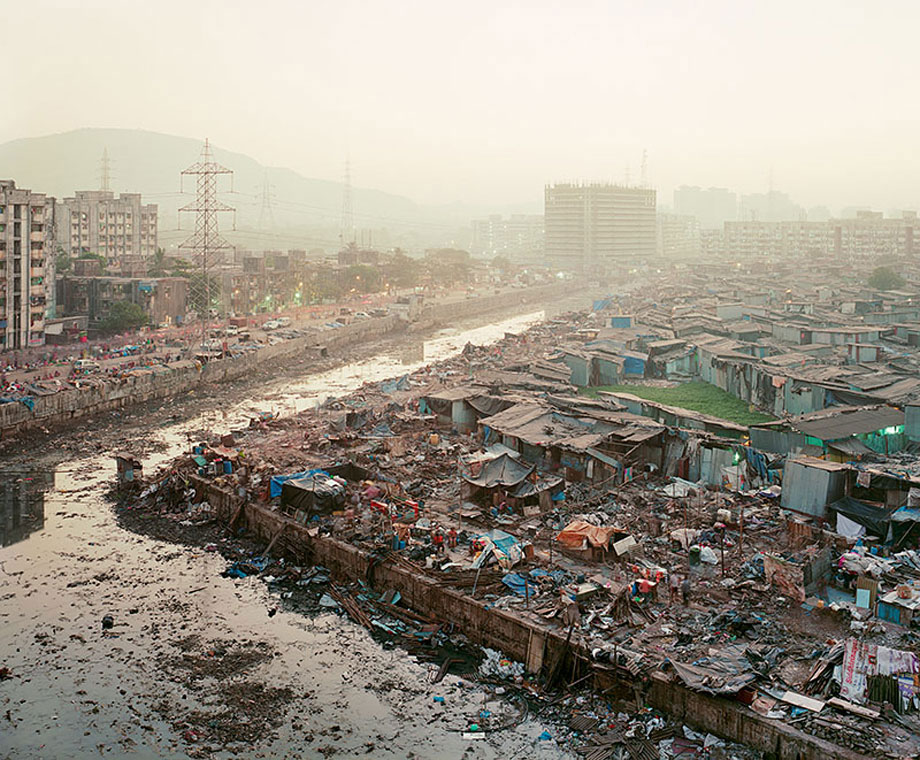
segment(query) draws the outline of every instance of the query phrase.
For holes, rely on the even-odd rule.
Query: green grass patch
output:
[[[660,387],[637,385],[623,385],[603,386],[579,389],[582,394],[596,399],[599,391],[607,391],[627,393],[655,402],[695,411],[747,426],[773,420],[774,417],[755,411],[751,411],[746,403],[711,384],[699,380],[672,387]]]

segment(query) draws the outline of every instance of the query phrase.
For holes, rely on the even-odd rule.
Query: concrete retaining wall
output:
[[[203,383],[216,383],[239,378],[271,362],[297,357],[311,348],[322,345],[334,350],[362,343],[405,329],[407,324],[394,315],[370,320],[359,321],[334,330],[315,331],[306,336],[264,347],[235,359],[213,361],[199,371],[192,362],[177,362],[134,377],[104,380],[95,385],[35,397],[32,411],[22,402],[0,404],[0,438],[7,438],[29,429],[62,425],[84,417],[158,399],[168,398],[191,389]],[[421,330],[427,324],[441,324],[463,317],[469,317],[471,312],[480,315],[519,305],[533,304],[536,309],[549,301],[572,295],[572,283],[552,285],[428,307],[423,317],[424,323],[414,327]]]
[[[398,591],[409,608],[435,619],[451,623],[474,643],[499,649],[511,658],[525,663],[532,673],[552,667],[565,652],[565,633],[543,628],[510,612],[490,607],[457,590],[443,587],[431,578],[414,574],[406,568],[386,562],[377,564],[369,552],[330,537],[311,537],[304,526],[272,510],[247,503],[207,479],[193,478],[198,498],[209,501],[221,520],[229,521],[242,505],[240,523],[268,543],[283,529],[311,562],[329,568],[335,576],[350,580],[367,579],[369,567],[373,564],[373,587],[378,590],[393,589]],[[656,671],[646,683],[623,676],[608,667],[595,666],[594,688],[630,694],[637,692],[642,702],[660,710],[692,727],[754,748],[777,760],[869,760],[866,756],[803,732],[780,721],[766,719],[732,701],[694,691]],[[590,662],[589,654],[582,645],[574,645],[584,664]]]

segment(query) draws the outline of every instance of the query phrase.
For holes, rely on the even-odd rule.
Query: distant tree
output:
[[[361,293],[370,293],[380,291],[382,277],[379,270],[375,267],[367,265],[354,265],[347,268],[344,273],[343,283],[346,290],[354,289]]]
[[[418,260],[407,255],[400,248],[396,248],[393,253],[389,267],[391,272],[389,278],[397,287],[415,287],[418,283],[422,267]]]
[[[67,253],[61,251],[57,253],[55,260],[55,270],[57,274],[63,274],[71,270],[72,266],[72,261],[70,257]]]
[[[900,288],[905,285],[905,279],[891,268],[882,266],[874,269],[868,280],[868,284],[873,288],[879,290],[892,290]]]
[[[121,301],[113,303],[108,314],[102,322],[100,326],[103,331],[110,332],[118,332],[137,329],[147,324],[148,318],[142,307],[129,301]]]
[[[152,277],[164,277],[168,274],[165,263],[166,259],[165,251],[162,247],[157,247],[150,267],[148,267],[148,274]]]
[[[314,271],[306,289],[308,301],[312,303],[320,303],[329,300],[338,300],[342,295],[344,291],[343,285],[333,269],[324,267]]]
[[[507,257],[502,255],[498,255],[493,259],[491,263],[492,267],[497,269],[503,272],[508,271],[512,266],[510,259]]]
[[[76,258],[81,260],[92,259],[99,261],[101,274],[105,274],[107,269],[108,259],[104,255],[97,253],[82,253]]]

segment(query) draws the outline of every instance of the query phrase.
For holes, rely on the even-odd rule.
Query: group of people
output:
[[[459,535],[457,530],[453,526],[445,532],[439,525],[435,524],[431,530],[431,543],[438,555],[444,554],[445,548],[445,540],[448,549],[453,549],[457,548]]]

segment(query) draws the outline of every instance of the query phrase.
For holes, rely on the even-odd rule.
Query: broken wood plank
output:
[[[839,698],[835,697],[828,700],[827,703],[830,706],[841,710],[846,711],[858,716],[874,720],[880,718],[880,711],[873,710]]]

